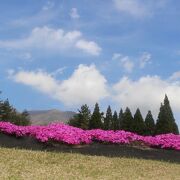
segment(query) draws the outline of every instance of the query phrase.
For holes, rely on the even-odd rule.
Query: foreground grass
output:
[[[175,180],[180,178],[180,164],[176,164],[164,162],[148,160],[139,159],[117,158],[106,157],[98,156],[90,156],[78,154],[66,153],[45,152],[4,148],[0,148],[0,179],[6,180],[7,179],[15,179],[22,180],[20,179],[40,180],[44,180],[75,179],[132,179],[171,179]]]

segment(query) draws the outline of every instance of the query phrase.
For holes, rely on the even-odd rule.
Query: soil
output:
[[[27,149],[32,150],[47,151],[62,152],[79,153],[87,155],[105,156],[112,157],[118,157],[137,158],[144,159],[159,160],[173,163],[177,163],[180,164],[180,151],[170,150],[151,148],[148,147],[135,144],[136,145],[119,145],[111,144],[95,143],[88,145],[78,145],[76,146],[72,145],[68,145],[56,143],[51,144],[53,143],[48,144],[46,143],[42,143],[31,137],[16,137],[0,133],[0,146],[3,147],[12,148]]]

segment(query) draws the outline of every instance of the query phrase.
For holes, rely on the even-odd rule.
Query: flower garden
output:
[[[12,135],[19,137],[25,137],[29,136],[34,138],[41,142],[45,143],[49,141],[53,141],[69,145],[90,144],[94,142],[106,143],[115,144],[131,144],[135,142],[140,142],[145,144],[150,147],[167,149],[171,149],[175,150],[180,151],[180,135],[168,134],[164,134],[153,136],[143,136],[121,130],[116,131],[95,129],[96,130],[85,130],[60,123],[55,123],[45,126],[34,126],[36,125],[28,126],[19,126],[12,124],[8,122],[0,122],[0,132],[5,134]]]

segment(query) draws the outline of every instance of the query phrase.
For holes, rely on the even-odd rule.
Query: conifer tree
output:
[[[175,121],[172,110],[170,106],[170,105],[167,95],[165,95],[164,102],[164,104],[161,104],[160,110],[157,121],[156,126],[156,128],[155,133],[158,134],[170,133],[179,134],[179,131],[176,123],[175,122]]]
[[[154,135],[155,128],[155,124],[151,111],[148,111],[148,112],[145,119],[145,135]]]
[[[127,131],[132,131],[133,129],[133,119],[130,109],[127,107],[123,115],[123,119],[121,125],[121,129]]]
[[[114,130],[118,130],[119,129],[119,125],[118,116],[116,111],[114,111],[113,118],[113,124],[112,129]]]
[[[1,120],[4,121],[8,121],[12,120],[12,115],[13,111],[16,111],[14,109],[10,104],[8,99],[7,99],[2,103],[1,112],[1,116],[2,116]]]
[[[101,118],[102,120],[102,114],[100,112],[99,106],[97,102],[95,105],[95,107],[89,123],[89,129],[97,129],[102,128],[102,123]]]
[[[118,119],[119,123],[119,129],[123,129],[122,128],[121,126],[123,125],[121,125],[123,120],[123,112],[122,107],[120,110]]]
[[[139,109],[140,108],[138,108],[135,113],[134,115],[133,128],[133,132],[137,133],[138,134],[143,135],[145,131],[145,124],[143,118]]]
[[[106,130],[110,129],[112,122],[112,113],[111,108],[109,105],[106,112],[106,115],[104,119],[104,129]]]
[[[91,113],[88,106],[87,105],[87,104],[83,105],[82,105],[80,110],[77,111],[79,111],[74,117],[70,119],[68,124],[72,126],[78,127],[84,129],[88,129],[89,125],[89,122],[91,117]]]

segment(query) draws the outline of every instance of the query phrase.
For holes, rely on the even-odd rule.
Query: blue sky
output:
[[[64,110],[76,110],[81,104],[86,103],[92,108],[95,102],[99,102],[102,109],[104,111],[109,103],[113,108],[118,110],[122,107],[130,106],[133,113],[138,106],[144,115],[150,108],[153,112],[156,119],[160,104],[163,100],[165,92],[169,98],[178,123],[180,126],[180,33],[180,2],[176,0],[108,0],[100,1],[96,0],[92,1],[87,0],[77,1],[53,0],[49,1],[43,0],[2,0],[0,7],[1,14],[0,19],[0,88],[2,92],[2,98],[9,98],[10,102],[19,110],[28,109],[50,109],[54,108]]]

